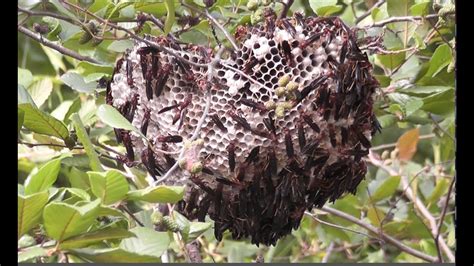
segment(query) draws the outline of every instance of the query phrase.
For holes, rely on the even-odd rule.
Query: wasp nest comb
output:
[[[207,214],[215,223],[215,236],[220,241],[224,231],[229,230],[234,239],[249,237],[254,244],[272,244],[298,227],[305,210],[323,206],[328,201],[334,201],[347,192],[354,192],[368,170],[362,158],[368,154],[371,136],[380,128],[372,110],[374,89],[379,85],[371,74],[372,66],[357,46],[354,34],[339,18],[305,18],[297,14],[292,18],[277,19],[270,14],[261,25],[239,28],[236,38],[242,45],[227,59],[221,60],[214,70],[212,84],[208,86],[207,67],[197,64],[210,64],[215,52],[206,47],[179,44],[167,38],[148,38],[183,58],[176,57],[143,44],[138,44],[118,61],[114,75],[107,91],[107,103],[113,105],[145,135],[153,145],[149,145],[135,133],[119,129],[115,130],[119,142],[123,142],[127,150],[126,162],[141,162],[155,179],[166,172],[178,159],[178,153],[183,149],[184,158],[179,161],[180,169],[163,182],[170,184],[186,185],[187,191],[184,199],[179,205],[179,211],[189,218],[203,220]],[[208,89],[210,89],[210,107],[196,141],[188,142],[205,110]]]

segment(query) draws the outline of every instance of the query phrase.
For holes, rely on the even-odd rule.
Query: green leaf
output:
[[[28,90],[32,98],[36,105],[40,107],[48,98],[50,95],[52,91],[53,87],[52,79],[50,78],[43,78],[38,80],[31,84],[28,88]]]
[[[74,113],[78,113],[81,108],[81,101],[80,97],[77,97],[73,102],[72,104],[66,113],[63,119],[64,122],[68,122],[70,120],[70,116]]]
[[[73,188],[65,187],[67,188],[63,188],[67,191],[72,195],[73,195],[81,199],[86,201],[90,201],[90,196],[85,190],[77,188]]]
[[[177,186],[157,186],[155,187],[150,187],[145,189],[130,191],[127,195],[130,200],[144,201],[152,203],[176,203],[181,200],[184,194],[184,188]]]
[[[50,202],[45,208],[43,214],[44,225],[48,236],[60,242],[73,236],[83,233],[94,223],[98,213],[100,204],[100,200],[98,199],[80,207],[67,204],[60,202]]]
[[[113,42],[107,47],[107,50],[115,52],[122,53],[126,51],[127,49],[131,49],[133,46],[133,41],[131,40],[117,40]]]
[[[309,3],[309,4],[311,8],[316,14],[320,15],[321,14],[317,13],[318,9],[323,7],[330,6],[334,6],[337,4],[337,0],[310,0]]]
[[[388,54],[384,55],[380,54],[375,56],[377,64],[387,69],[392,70],[396,68],[405,62],[405,52],[401,52],[401,53],[392,54]]]
[[[387,0],[387,11],[390,17],[401,16],[410,16],[410,7],[413,6],[414,2],[413,0]],[[408,22],[391,23],[390,27],[400,32],[399,35],[403,43],[403,47],[407,47],[408,43],[411,38],[417,27],[415,23],[406,21]]]
[[[37,107],[31,96],[24,86],[20,84],[18,84],[18,104],[23,104],[27,103],[31,104],[34,108],[38,108]]]
[[[82,61],[76,66],[76,70],[77,70],[79,74],[85,76],[96,73],[103,73],[107,75],[111,75],[113,71],[113,67],[108,65],[104,65],[96,64],[84,61]]]
[[[59,173],[62,158],[58,158],[47,163],[40,168],[37,173],[29,176],[25,182],[25,195],[30,195],[34,193],[41,192],[49,189],[53,185],[56,180]]]
[[[414,113],[422,107],[424,103],[421,99],[415,98],[413,97],[406,103],[405,108],[405,115],[408,116],[412,115]]]
[[[443,92],[454,88],[446,86],[415,86],[406,89],[398,90],[401,94],[402,93],[409,95],[422,97],[425,96],[425,97],[433,94]]]
[[[59,70],[64,71],[68,70],[67,69],[63,61],[63,56],[64,55],[57,51],[46,46],[42,45],[41,47],[48,58],[51,64],[57,73],[59,73]],[[59,22],[57,22],[57,26],[54,28],[60,28],[60,26]],[[52,33],[50,31],[50,33],[48,35]]]
[[[56,119],[47,113],[40,110],[28,103],[22,103],[24,104],[19,104],[18,108],[23,110],[25,114],[24,117],[24,122],[23,127],[27,128],[36,133],[43,134],[60,138],[66,141],[69,137],[69,133],[65,125],[60,121]]]
[[[73,89],[80,92],[91,93],[97,88],[97,82],[92,82],[86,83],[81,75],[73,72],[67,72],[61,76],[60,79],[61,81]]]
[[[329,6],[324,6],[317,9],[316,12],[318,15],[319,16],[326,17],[338,12],[342,10],[343,8],[343,6],[341,5],[333,5]]]
[[[145,139],[147,138],[124,117],[116,110],[113,106],[105,104],[103,104],[98,107],[97,114],[97,116],[106,124],[114,128],[119,128],[134,131]]]
[[[76,113],[72,115],[71,119],[73,122],[76,133],[78,138],[83,145],[90,160],[89,163],[90,166],[93,171],[103,171],[103,169],[101,165],[101,163],[95,150],[93,146],[78,114]]]
[[[24,119],[24,111],[20,109],[18,109],[18,134],[19,134],[21,129],[23,125]]]
[[[445,115],[454,112],[455,106],[455,93],[454,89],[450,89],[445,91],[432,95],[423,99],[424,105],[421,109],[429,112],[440,115]]]
[[[146,255],[151,256],[160,257],[164,251],[166,251],[170,243],[170,238],[168,232],[158,232],[153,229],[145,227],[136,227],[130,230],[130,231],[136,235],[136,237],[125,239],[120,243],[120,248],[127,251],[135,253],[141,255]]]
[[[377,202],[390,196],[394,194],[398,187],[400,182],[400,176],[392,176],[388,178],[376,189],[376,190],[371,197],[372,202]]]
[[[150,14],[152,14],[157,17],[160,17],[168,13],[164,3],[162,2],[154,3],[140,2],[136,2],[134,6],[135,10],[143,12]]]
[[[157,263],[161,262],[160,257],[153,256],[149,255],[142,255],[132,252],[121,249],[123,248],[118,248],[96,249],[85,248],[83,249],[74,249],[69,252],[79,257],[95,263]]]
[[[18,261],[19,263],[28,261],[29,260],[39,257],[47,257],[48,255],[46,249],[43,248],[38,246],[37,246],[26,249],[23,249],[22,251],[18,253]]]
[[[39,222],[43,208],[46,204],[48,200],[49,194],[47,190],[42,192],[36,193],[28,196],[18,195],[18,238],[25,234]]]
[[[429,7],[430,3],[428,2],[421,2],[423,3],[414,4],[414,5],[410,7],[411,14],[414,16],[422,16],[427,15],[429,11]]]
[[[208,222],[190,222],[188,236],[188,242],[196,239],[202,234],[206,231],[210,229],[212,225],[212,223]]]
[[[103,228],[95,231],[86,233],[73,237],[69,238],[69,239],[62,242],[59,246],[63,250],[65,249],[82,248],[94,243],[106,240],[118,239],[122,239],[132,237],[136,237],[135,234],[127,230],[121,228],[107,227],[108,228]]]
[[[92,191],[94,195],[101,199],[104,205],[109,205],[121,200],[125,198],[126,195],[129,190],[129,187],[125,176],[116,170],[110,170],[104,173],[102,172],[88,172],[90,182]]]
[[[166,19],[164,25],[164,34],[166,35],[170,32],[173,25],[175,21],[175,6],[174,0],[165,0],[165,5],[167,12],[167,14]]]
[[[429,197],[426,200],[427,204],[432,204],[439,200],[447,191],[449,186],[449,180],[446,178],[442,178],[437,182],[436,186],[433,190]]]
[[[190,229],[190,221],[183,215],[177,212],[178,211],[173,211],[173,214],[174,220],[179,227],[181,229],[179,230],[182,236],[184,241],[187,242]]]
[[[436,49],[430,59],[430,65],[425,77],[433,77],[437,75],[443,68],[450,64],[450,63],[452,59],[452,55],[450,47],[446,44],[443,44],[436,48]]]
[[[30,84],[31,84],[33,80],[33,76],[31,72],[28,69],[18,68],[18,84],[22,85],[24,88],[28,88]]]

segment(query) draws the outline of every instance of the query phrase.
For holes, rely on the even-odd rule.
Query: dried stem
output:
[[[18,26],[18,31],[24,34],[34,40],[61,53],[61,54],[66,55],[81,61],[85,61],[90,62],[96,64],[100,64],[100,62],[92,58],[85,56],[83,56],[76,52],[59,45],[44,38],[23,26]]]
[[[328,213],[344,219],[352,222],[360,226],[377,235],[381,236],[383,240],[393,245],[402,251],[419,258],[429,262],[437,262],[438,260],[437,258],[426,254],[410,247],[404,244],[400,241],[393,237],[385,233],[380,231],[380,229],[369,224],[355,217],[333,208],[329,207],[322,207],[321,210]]]

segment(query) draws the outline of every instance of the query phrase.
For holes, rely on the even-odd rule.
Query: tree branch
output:
[[[438,234],[438,226],[435,219],[431,214],[424,204],[415,194],[409,185],[409,182],[407,176],[403,175],[391,168],[383,164],[383,162],[375,158],[374,154],[370,151],[368,158],[373,165],[378,167],[386,171],[391,175],[395,176],[399,175],[401,178],[402,186],[406,188],[404,192],[407,197],[413,202],[416,208],[424,218],[428,221],[430,230],[434,240],[436,241],[436,237]],[[443,238],[440,238],[439,241],[440,246],[450,261],[451,262],[455,261],[454,255],[448,246]],[[439,262],[437,258],[435,262]]]
[[[24,34],[30,38],[42,44],[59,52],[64,55],[66,55],[81,61],[85,61],[96,64],[100,64],[100,62],[92,58],[85,56],[83,56],[76,52],[59,45],[44,38],[23,26],[18,26],[18,31]]]
[[[371,14],[374,9],[379,7],[386,2],[384,1],[386,0],[380,0],[376,3],[369,9],[363,14],[355,19],[355,24],[357,24]],[[355,12],[354,15],[355,17]]]
[[[192,263],[202,263],[202,258],[200,254],[200,244],[197,240],[193,240],[193,241],[185,246],[189,255],[189,262]]]
[[[361,220],[355,217],[333,208],[324,206],[321,210],[328,213],[352,222],[360,226],[377,235],[381,236],[383,240],[393,245],[402,251],[419,258],[429,262],[437,262],[438,260],[437,258],[426,254],[421,252],[406,245],[401,242],[393,237],[385,233],[380,231],[380,229],[368,224]]]
[[[428,14],[430,15],[422,16],[407,16],[393,17],[370,24],[366,26],[358,27],[355,28],[364,28],[383,27],[387,25],[387,24],[399,22],[412,22],[416,23],[419,21],[426,19],[428,19],[437,18],[441,16],[437,14]],[[455,14],[455,12],[450,12],[445,15],[451,15]]]
[[[437,231],[438,231],[436,236],[435,241],[438,253],[438,260],[439,258],[440,262],[443,262],[442,258],[439,244],[439,240],[443,223],[449,204],[450,197],[454,186],[455,180],[455,178],[453,178],[450,185],[447,196],[446,195],[446,200],[442,213],[440,220],[438,223],[438,227]]]

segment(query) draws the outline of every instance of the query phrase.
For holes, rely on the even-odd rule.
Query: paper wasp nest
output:
[[[353,193],[368,169],[362,158],[368,154],[371,136],[380,128],[372,110],[372,96],[378,84],[371,74],[371,64],[357,46],[354,33],[337,18],[305,18],[297,14],[293,18],[277,19],[268,15],[262,25],[238,28],[237,38],[241,48],[216,67],[211,85],[211,99],[209,111],[199,135],[201,142],[185,143],[192,135],[205,109],[207,81],[206,67],[195,67],[185,60],[208,65],[214,55],[212,49],[194,45],[180,45],[167,38],[148,38],[182,56],[184,60],[139,43],[117,62],[116,70],[107,91],[107,102],[115,107],[154,144],[153,150],[136,133],[115,129],[117,137],[127,148],[127,162],[141,161],[152,176],[158,178],[178,160],[178,152],[185,146],[187,157],[179,163],[181,167],[164,183],[186,185],[186,194],[178,209],[190,219],[204,220],[206,214],[215,221],[215,237],[220,240],[224,231],[229,230],[234,238],[250,237],[253,244],[272,244],[298,227],[305,210],[323,206],[328,201],[334,201],[347,192]]]

